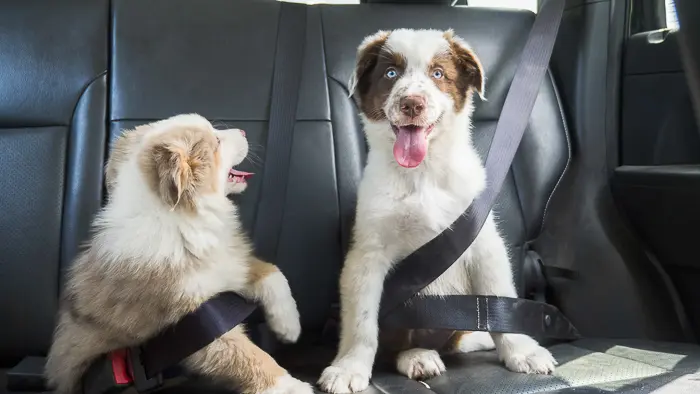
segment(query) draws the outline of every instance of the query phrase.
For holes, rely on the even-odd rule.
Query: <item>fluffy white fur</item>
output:
[[[453,99],[434,85],[426,71],[431,60],[436,54],[448,51],[448,42],[441,31],[395,30],[389,36],[384,46],[403,55],[407,61],[407,70],[395,84],[383,109],[389,119],[382,121],[372,121],[363,115],[364,128],[369,145],[368,160],[359,189],[354,241],[346,259],[340,281],[342,316],[340,345],[336,358],[320,377],[319,384],[324,391],[332,393],[346,393],[362,391],[368,387],[378,343],[378,311],[385,277],[394,264],[414,251],[452,223],[485,187],[486,174],[471,139],[471,100],[467,100],[463,111],[455,112]],[[422,293],[432,295],[475,294],[517,297],[506,247],[491,215],[473,244],[454,265]],[[427,157],[418,167],[410,169],[399,167],[391,153],[395,138],[391,128],[392,119],[397,117],[397,101],[404,95],[423,95],[427,100],[428,122],[436,122],[433,132],[428,136],[429,145]],[[459,348],[466,352],[496,347],[500,358],[509,370],[526,373],[550,373],[557,364],[549,352],[528,336],[515,334],[491,334],[492,342],[482,334],[472,338],[465,336]],[[399,371],[413,379],[427,378],[441,374],[445,367],[435,350],[413,349],[400,354],[397,365]],[[364,41],[360,48],[374,41],[377,36],[371,36]],[[358,80],[355,75],[349,84],[354,87]]]
[[[283,342],[292,343],[296,342],[301,332],[300,321],[300,317],[289,286],[286,277],[279,271],[269,275],[261,281],[260,285],[248,290],[244,290],[241,294],[250,299],[254,300],[258,303],[265,306],[264,311],[266,321],[270,328]]]

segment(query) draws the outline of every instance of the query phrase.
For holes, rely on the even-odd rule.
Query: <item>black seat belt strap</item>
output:
[[[410,302],[398,313],[389,314],[382,322],[382,328],[402,328],[415,329],[426,328],[442,330],[477,331],[486,331],[496,333],[518,333],[532,335],[536,334],[542,337],[565,340],[577,338],[578,334],[575,328],[565,320],[558,318],[560,313],[556,307],[542,302],[518,298],[490,296],[461,296],[428,297],[416,303]]]
[[[199,308],[139,347],[140,355],[140,361],[143,367],[145,378],[149,379],[168,368],[176,365],[188,356],[205,347],[241,323],[256,309],[256,305],[231,292],[222,293],[202,304]]]
[[[385,283],[380,315],[382,322],[400,321],[407,324],[410,319],[416,319],[414,326],[425,323],[422,328],[431,328],[431,317],[419,318],[416,313],[429,313],[440,304],[442,309],[470,305],[481,305],[475,301],[485,302],[488,296],[449,296],[455,301],[445,302],[445,297],[413,297],[435,280],[463,255],[476,238],[488,217],[509,171],[520,142],[529,122],[530,116],[548,67],[564,8],[564,0],[545,0],[535,20],[525,45],[510,88],[506,97],[486,161],[487,187],[452,225],[398,264]],[[454,321],[451,325],[461,330],[486,331],[497,323],[492,320],[499,317],[504,318],[513,310],[500,310],[499,315],[488,314],[486,322],[465,317],[460,322]],[[555,321],[552,327],[566,327],[557,333],[545,332],[563,338],[578,334],[569,321],[555,308],[547,319]],[[546,304],[523,300],[524,308],[542,309]],[[527,331],[525,326],[518,327],[518,321],[512,320],[509,329],[519,332]],[[388,315],[406,313],[414,316],[401,318]],[[460,316],[459,310],[453,310],[447,315]],[[540,329],[531,335],[546,333]],[[545,325],[543,320],[540,325],[531,326],[527,329]],[[461,301],[456,301],[457,297],[468,297]],[[405,305],[410,298],[410,306]]]
[[[302,72],[302,67],[305,44],[306,20],[307,5],[285,2],[281,4],[280,20],[278,29],[267,140],[261,198],[258,204],[256,222],[254,231],[255,249],[263,260],[275,262],[282,225],[288,180],[290,160]]]

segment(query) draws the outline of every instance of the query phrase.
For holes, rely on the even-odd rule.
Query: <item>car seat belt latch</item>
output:
[[[527,248],[525,252],[523,268],[524,282],[525,289],[524,287],[525,298],[531,299],[538,302],[546,303],[548,283],[544,273],[543,262],[541,257],[537,252],[530,248]]]
[[[113,381],[116,385],[130,385],[134,383],[134,381],[129,370],[129,354],[127,349],[120,349],[110,353],[108,356],[111,366]]]
[[[141,359],[141,352],[140,347],[136,346],[127,350],[129,371],[135,388],[139,393],[144,393],[155,390],[163,385],[163,378],[161,373],[158,373],[151,377],[148,377]]]
[[[83,377],[83,381],[82,394],[114,394],[121,393],[130,388],[139,393],[147,393],[159,388],[163,385],[163,379],[162,374],[158,373],[153,377],[148,378],[140,357],[140,349],[136,347],[115,350],[109,353],[93,364]]]

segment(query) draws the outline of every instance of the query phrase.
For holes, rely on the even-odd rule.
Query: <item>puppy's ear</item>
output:
[[[188,207],[191,207],[193,203],[192,198],[193,174],[190,162],[190,153],[187,147],[169,143],[164,143],[153,146],[152,157],[156,174],[158,185],[158,192],[164,203],[174,209],[177,205],[182,203]]]
[[[485,83],[485,78],[483,68],[479,59],[468,44],[462,39],[454,34],[453,30],[444,31],[444,37],[449,43],[451,53],[460,72],[461,85],[466,87],[469,90],[474,89],[482,100],[486,100],[484,95]]]
[[[348,83],[349,96],[352,97],[367,75],[369,71],[371,71],[377,63],[380,52],[388,37],[391,32],[385,31],[379,31],[366,37],[359,46],[357,52],[356,65]]]

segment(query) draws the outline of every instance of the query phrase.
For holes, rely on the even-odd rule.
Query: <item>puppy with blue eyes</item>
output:
[[[300,334],[299,315],[286,278],[275,266],[256,259],[241,226],[237,207],[227,198],[227,194],[243,192],[251,174],[234,169],[248,155],[248,143],[242,130],[216,130],[203,116],[181,115],[126,131],[115,142],[106,167],[106,183],[109,196],[108,202],[93,222],[94,235],[85,251],[78,256],[69,271],[59,312],[58,322],[46,367],[48,382],[61,394],[77,393],[82,375],[96,358],[111,351],[140,344],[164,328],[176,322],[219,292],[233,291],[262,305],[270,328],[283,342],[295,342]],[[182,364],[189,370],[244,393],[283,394],[309,394],[314,392],[309,385],[293,378],[268,355],[249,340],[242,326],[238,326],[186,359]]]
[[[319,386],[328,393],[346,393],[362,391],[368,387],[379,339],[378,314],[385,277],[394,265],[449,227],[469,206],[486,185],[486,174],[471,138],[472,95],[483,97],[485,79],[481,63],[469,46],[450,31],[400,29],[392,31],[381,31],[366,38],[359,46],[356,65],[349,87],[359,107],[369,150],[366,167],[358,191],[358,201],[352,242],[340,279],[341,303],[341,340],[336,358],[320,377]],[[394,350],[398,351],[396,366],[399,372],[413,379],[427,379],[442,374],[445,369],[439,352],[465,352],[495,348],[507,368],[515,372],[546,374],[552,372],[556,363],[550,352],[526,335],[455,332],[445,349],[420,348],[414,339],[431,335],[428,330],[412,330],[392,337]],[[422,295],[446,295],[475,294],[517,297],[507,250],[493,217],[489,217],[481,232],[463,256],[441,276],[422,291]]]

